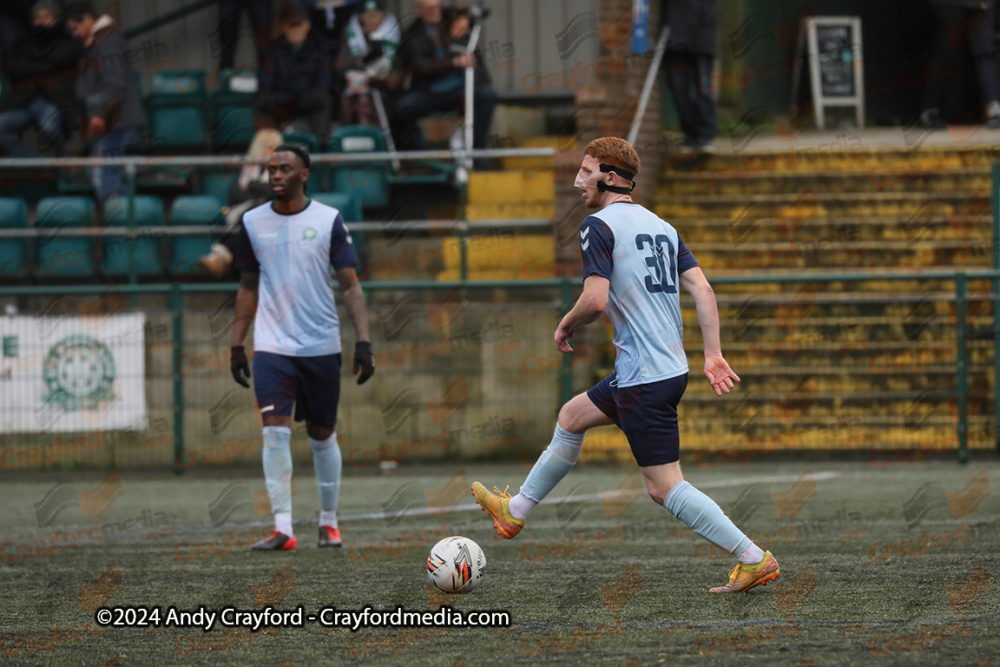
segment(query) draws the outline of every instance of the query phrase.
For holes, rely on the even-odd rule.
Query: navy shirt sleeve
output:
[[[358,259],[352,238],[346,226],[343,216],[339,212],[334,222],[331,235],[330,262],[335,271],[343,269],[358,264]]]
[[[588,216],[581,225],[580,237],[584,279],[590,275],[597,275],[611,280],[613,266],[613,252],[615,243],[614,234],[605,222],[594,216]]]
[[[252,246],[249,235],[243,220],[241,220],[235,242],[233,265],[238,270],[242,272],[255,273],[259,273],[260,269],[260,265]]]
[[[698,263],[696,259],[689,249],[678,235],[678,242],[679,246],[677,254],[677,265],[678,275],[698,266]]]

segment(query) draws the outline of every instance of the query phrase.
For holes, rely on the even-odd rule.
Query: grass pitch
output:
[[[528,469],[522,466],[411,467],[390,474],[346,476],[340,496],[345,549],[317,550],[315,514],[319,502],[311,470],[299,467],[294,501],[300,547],[293,553],[256,553],[242,547],[270,529],[258,515],[264,485],[259,472],[173,475],[140,473],[25,474],[3,480],[3,600],[0,604],[0,663],[64,665],[229,664],[312,665],[369,663],[410,665],[577,664],[628,665],[685,664],[984,664],[1000,655],[1000,500],[989,485],[1000,482],[1000,466],[992,458],[962,467],[954,463],[782,463],[684,468],[688,479],[715,499],[739,525],[778,558],[783,573],[777,581],[746,594],[715,596],[706,591],[725,582],[734,560],[708,545],[639,491],[639,478],[624,468],[579,466],[552,494],[567,499],[537,507],[520,536],[510,541],[495,539],[491,521],[473,503],[466,484],[474,480],[517,489]],[[130,605],[253,609],[272,603],[279,609],[363,608],[433,610],[444,601],[459,610],[510,610],[512,628],[441,629],[369,628],[354,632],[315,625],[263,631],[99,628],[93,622],[96,607]],[[425,560],[431,544],[448,534],[464,534],[480,543],[489,561],[485,581],[475,593],[444,598],[426,590]]]

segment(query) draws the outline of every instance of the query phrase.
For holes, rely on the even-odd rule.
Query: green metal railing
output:
[[[871,273],[769,276],[725,276],[712,279],[714,285],[778,283],[782,284],[803,283],[889,281],[918,279],[952,281],[955,286],[953,302],[956,306],[956,364],[954,389],[950,396],[957,404],[957,417],[958,460],[965,464],[969,459],[968,434],[968,374],[970,363],[967,306],[969,300],[968,285],[969,280],[1000,280],[1000,271],[983,270],[962,272],[946,271],[926,271],[918,275],[900,274],[873,277]],[[172,321],[172,357],[174,457],[174,469],[180,472],[184,456],[184,378],[181,369],[184,346],[183,328],[184,320],[183,298],[184,294],[232,292],[238,288],[237,283],[197,284],[122,285],[119,289],[125,294],[168,294]],[[467,290],[502,288],[543,288],[558,289],[563,313],[571,307],[575,291],[583,284],[579,278],[508,281],[365,281],[362,286],[367,292],[398,290]],[[0,296],[41,295],[86,295],[103,292],[106,286],[70,286],[0,287]],[[572,355],[564,355],[560,374],[560,400],[563,404],[573,396]],[[1000,355],[993,359],[994,378],[1000,379]],[[995,292],[989,298],[995,305],[998,299]],[[994,331],[998,323],[994,317]]]

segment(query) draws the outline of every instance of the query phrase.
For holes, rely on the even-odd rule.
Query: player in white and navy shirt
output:
[[[357,336],[352,369],[361,385],[375,373],[363,293],[353,267],[358,261],[351,237],[339,210],[309,199],[304,191],[310,168],[310,156],[299,146],[278,146],[267,167],[274,200],[244,214],[233,265],[241,271],[232,344],[232,372],[235,380],[247,388],[251,370],[243,345],[252,318],[254,323],[254,388],[263,425],[263,467],[275,522],[274,534],[252,547],[259,550],[289,550],[297,548],[291,520],[291,465],[290,442],[293,404],[295,421],[305,420],[313,453],[321,504],[319,547],[340,547],[342,542],[336,515],[343,458],[335,434],[340,387],[341,355],[340,331],[330,274],[332,269],[342,289],[345,306]]]
[[[557,327],[554,338],[559,351],[572,352],[569,340],[579,328],[606,314],[613,325],[616,356],[615,371],[590,390],[571,399],[560,411],[553,439],[537,461],[516,496],[491,492],[477,481],[472,488],[477,501],[490,514],[501,537],[512,538],[520,531],[528,514],[572,468],[578,458],[586,429],[614,422],[624,431],[652,499],[691,527],[694,532],[738,558],[727,585],[710,590],[716,593],[745,591],[775,579],[780,573],[776,560],[742,533],[711,499],[684,480],[680,469],[677,406],[687,386],[688,366],[684,349],[679,287],[694,295],[705,348],[705,373],[717,396],[730,391],[739,380],[722,355],[717,306],[713,290],[674,227],[630,198],[640,161],[633,147],[623,139],[611,137],[594,140],[586,148],[576,183],[588,208],[597,210],[581,223],[580,238],[585,283],[581,297]]]

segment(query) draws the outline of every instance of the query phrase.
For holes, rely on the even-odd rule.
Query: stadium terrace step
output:
[[[734,152],[725,140],[718,140],[716,153],[708,155],[677,154],[669,156],[665,161],[662,173],[665,179],[684,173],[751,174],[758,178],[769,174],[819,172],[868,172],[887,173],[923,170],[944,172],[968,167],[987,167],[1000,159],[1000,150],[995,143],[978,147],[958,146],[927,148],[912,150],[905,148],[877,148],[850,150],[834,147],[826,151],[822,147],[798,148],[793,145],[771,150],[752,150],[752,144],[745,150]]]
[[[558,151],[566,151],[575,149],[576,138],[572,136],[548,135],[528,138],[517,138],[513,140],[513,146],[500,146],[500,148],[514,147],[519,148],[554,148]],[[554,166],[553,157],[508,157],[502,159],[503,169],[516,171],[527,170],[551,170]]]
[[[797,242],[904,241],[909,243],[966,240],[986,240],[992,238],[992,214],[982,209],[945,215],[880,216],[858,217],[812,217],[799,220],[793,224],[775,215],[773,208],[762,206],[756,209],[750,208],[737,218],[699,219],[675,218],[670,221],[688,245],[700,248],[702,243],[727,242],[731,245],[739,245],[749,242],[787,243],[792,240]],[[979,200],[985,204],[989,200]]]
[[[554,260],[554,238],[550,235],[519,235],[509,232],[503,235],[478,236],[470,237],[467,249],[467,259],[469,270],[518,269],[526,263],[543,264],[552,264]],[[461,238],[445,238],[443,245],[445,269],[450,270],[460,269],[461,257]]]
[[[761,194],[772,194],[810,190],[833,193],[890,192],[977,190],[989,190],[991,182],[990,166],[983,166],[931,169],[901,166],[895,168],[882,166],[866,170],[753,173],[737,169],[713,171],[698,170],[694,173],[672,172],[666,175],[657,192],[657,197],[661,202],[667,197],[710,193],[714,195]]]
[[[723,218],[738,219],[754,214],[755,209],[765,208],[774,211],[774,215],[794,233],[797,224],[810,218],[833,216],[909,216],[948,215],[982,209],[989,198],[989,190],[971,191],[884,193],[832,193],[808,191],[759,195],[722,195],[708,194],[671,197],[656,206],[656,213],[667,220],[675,218]]]
[[[469,205],[479,205],[546,204],[551,206],[554,195],[554,179],[552,170],[525,169],[516,171],[475,171],[469,174],[468,191]]]
[[[467,209],[467,219],[471,222],[485,220],[510,220],[531,218],[550,219],[555,215],[555,209],[551,200],[547,202],[516,203],[510,204],[498,204],[494,203],[484,204],[471,203],[471,199]]]

